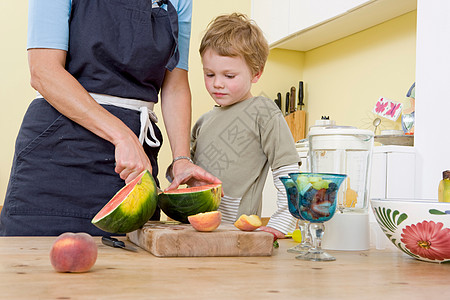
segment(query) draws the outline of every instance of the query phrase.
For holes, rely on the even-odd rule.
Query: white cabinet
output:
[[[289,0],[289,24],[288,33],[292,34],[311,27],[344,14],[353,9],[354,9],[362,4],[371,1],[363,0],[342,0],[338,1],[334,0]]]
[[[296,0],[252,0],[252,17],[265,33],[271,48],[278,48],[303,51],[307,51],[363,30],[414,10],[417,8],[417,0]]]
[[[414,198],[415,186],[414,187],[415,177],[415,151],[414,147],[402,146],[379,146],[373,148],[372,165],[370,192],[370,198],[380,198],[409,199]]]
[[[270,44],[274,42],[283,38],[289,34],[288,27],[289,29],[289,14],[290,0],[252,0],[251,13],[251,17],[257,24],[262,30],[266,38]]]

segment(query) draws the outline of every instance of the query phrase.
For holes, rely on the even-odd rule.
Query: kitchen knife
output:
[[[285,116],[289,114],[290,110],[290,95],[288,91],[286,94],[285,112]]]
[[[277,99],[275,99],[275,102],[276,104],[279,108],[281,111],[281,106],[282,98],[281,93],[277,93]]]
[[[303,98],[304,100],[304,88],[303,81],[299,81],[298,99],[298,110],[302,110],[302,106],[304,105]]]
[[[291,113],[295,112],[296,108],[296,103],[295,99],[296,93],[296,89],[295,87],[291,87],[290,92],[290,113]]]
[[[131,246],[126,245],[124,242],[112,237],[104,236],[102,236],[102,243],[105,245],[116,248],[121,248],[127,250],[136,252],[137,250],[137,249]]]

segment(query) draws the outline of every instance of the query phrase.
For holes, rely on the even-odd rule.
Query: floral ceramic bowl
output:
[[[382,230],[391,242],[399,249],[405,253],[416,259],[424,261],[441,263],[450,261],[450,203],[442,203],[434,201],[405,200],[387,199],[371,199],[372,208],[377,221]]]

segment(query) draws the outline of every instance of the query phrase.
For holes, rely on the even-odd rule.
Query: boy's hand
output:
[[[200,167],[188,161],[188,160],[183,159],[177,161],[173,164],[172,169],[173,180],[170,186],[165,190],[170,190],[178,188],[179,185],[184,184],[191,186],[199,186],[211,184],[215,184],[222,183],[220,180]],[[223,197],[223,190],[222,195]]]
[[[285,234],[273,228],[265,226],[261,226],[260,228],[259,226],[259,230],[271,233],[274,235],[274,240],[279,239],[283,239],[285,238]]]

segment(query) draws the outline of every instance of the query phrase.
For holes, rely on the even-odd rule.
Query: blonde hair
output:
[[[248,66],[254,75],[263,70],[269,53],[269,48],[268,43],[259,27],[245,15],[240,13],[233,13],[231,14],[218,16],[213,21],[209,23],[207,30],[201,42],[199,50],[201,57],[208,48],[220,54],[218,55],[231,57],[240,56],[245,60]]]

